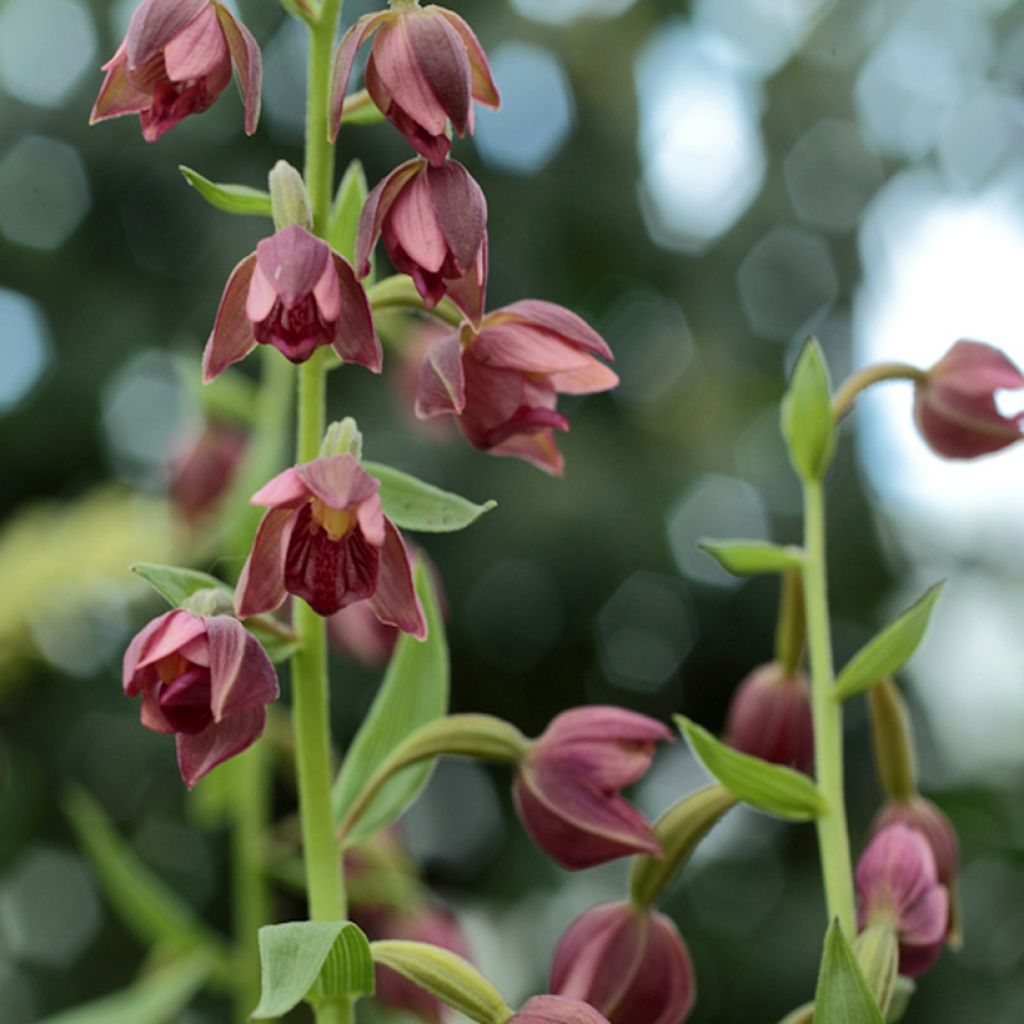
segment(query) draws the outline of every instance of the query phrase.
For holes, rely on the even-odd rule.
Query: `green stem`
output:
[[[334,835],[331,801],[330,697],[327,670],[326,625],[324,619],[301,600],[295,600],[294,625],[303,645],[292,661],[293,711],[300,813],[310,919],[316,921],[343,921],[347,912],[340,853]],[[314,233],[323,238],[328,224],[334,173],[334,148],[328,141],[328,101],[332,55],[342,0],[322,0],[315,23],[309,24],[309,41],[305,165],[304,175],[312,209]],[[305,462],[317,458],[325,426],[326,349],[320,349],[299,370],[297,462]],[[316,1003],[314,1009],[317,1024],[351,1024],[353,1017],[352,1001],[346,998]]]
[[[800,569],[791,569],[782,574],[780,585],[780,604],[776,632],[775,644],[776,660],[782,665],[786,675],[791,676],[799,669],[804,654],[806,630],[803,591],[803,577]]]
[[[826,810],[816,820],[826,900],[829,919],[836,919],[851,942],[855,935],[854,893],[845,806],[843,779],[842,705],[834,697],[834,677],[829,620],[825,547],[825,511],[822,481],[804,481],[805,538],[804,593],[811,672],[817,783],[826,802]]]
[[[868,366],[852,374],[837,391],[832,402],[833,417],[837,423],[851,411],[857,396],[869,387],[879,382],[891,380],[905,380],[921,383],[927,380],[927,372],[910,364],[895,362],[887,362]]]
[[[233,926],[237,944],[234,983],[235,1020],[240,1024],[246,1024],[260,997],[260,962],[257,931],[268,921],[268,893],[262,854],[264,839],[270,821],[269,776],[266,743],[258,742],[232,762],[235,802],[232,841]]]

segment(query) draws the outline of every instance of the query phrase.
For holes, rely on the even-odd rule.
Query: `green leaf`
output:
[[[261,997],[252,1019],[271,1019],[282,1016],[304,1000],[315,1002],[346,996],[372,995],[374,988],[374,976],[369,944],[360,929],[350,922],[319,922],[304,921],[266,926],[258,931],[261,965]]]
[[[174,607],[179,607],[190,597],[199,591],[211,589],[219,590],[231,595],[231,589],[223,582],[208,574],[187,568],[151,563],[136,563],[131,567],[133,572],[140,576]]]
[[[832,412],[829,375],[824,356],[816,339],[811,338],[807,341],[794,369],[788,389],[783,399],[781,413],[781,429],[789,449],[790,459],[799,476],[806,481],[821,481],[831,461],[835,446],[835,424]]]
[[[333,788],[332,801],[335,823],[340,822],[380,765],[400,742],[421,726],[444,716],[448,708],[450,671],[448,648],[437,596],[428,566],[420,559],[415,570],[416,587],[424,608],[428,630],[427,640],[421,643],[405,633],[401,635],[379,692],[349,750]],[[434,761],[408,768],[388,782],[359,819],[348,839],[353,842],[372,834],[394,821],[416,798],[429,778]]]
[[[359,160],[353,160],[349,165],[339,185],[331,210],[328,223],[326,239],[333,249],[350,262],[354,259],[356,236],[360,215],[368,193],[367,181],[363,167]]]
[[[939,583],[930,588],[924,595],[870,641],[848,662],[839,675],[835,690],[837,699],[844,700],[862,692],[901,669],[910,658],[920,643],[927,628],[933,608],[945,584]]]
[[[685,735],[692,750],[712,775],[736,797],[759,810],[791,821],[805,821],[813,819],[825,810],[825,802],[813,781],[807,776],[788,767],[771,763],[735,750],[716,739],[706,730],[678,714],[675,721]]]
[[[222,960],[226,955],[220,938],[198,919],[192,908],[175,893],[143,863],[116,830],[98,803],[83,790],[76,788],[70,791],[64,801],[64,809],[71,823],[80,847],[86,855],[108,900],[125,924],[147,945],[165,944],[174,950],[191,952],[199,948]]]
[[[852,949],[837,922],[833,921],[826,936],[815,996],[814,1024],[884,1024],[884,1019],[867,985]]]
[[[381,464],[364,461],[362,467],[380,482],[380,495],[384,512],[399,528],[421,532],[444,533],[463,529],[497,506],[492,499],[481,505],[435,487],[403,472]]]
[[[768,573],[781,573],[803,567],[803,551],[798,547],[781,545],[759,540],[717,540],[705,538],[699,541],[699,547],[713,557],[729,572],[738,576],[744,576]]]
[[[210,960],[200,954],[171,964],[145,976],[126,989],[45,1019],[41,1024],[163,1024],[177,1017],[203,985],[211,970]]]
[[[186,179],[210,205],[225,212],[244,215],[272,216],[271,198],[268,192],[246,186],[234,184],[215,183],[187,166],[179,164],[179,169]]]

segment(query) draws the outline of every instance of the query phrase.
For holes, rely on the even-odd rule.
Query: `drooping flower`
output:
[[[996,406],[995,393],[1001,390],[1016,390],[1024,388],[1024,375],[1004,353],[993,346],[973,341],[960,340],[927,373],[924,380],[915,385],[914,418],[923,438],[936,454],[950,459],[968,459],[996,452],[1020,440],[1022,436],[1021,425],[1024,415],[1004,416]]]
[[[382,512],[378,482],[363,470],[353,455],[343,454],[318,458],[282,472],[257,492],[250,502],[267,507],[237,587],[237,613],[243,617],[277,609],[289,593],[302,598],[319,614],[326,616],[363,599],[381,621],[423,639],[427,633],[424,614],[413,584],[410,559],[400,532]]]
[[[814,764],[814,740],[810,692],[807,680],[802,673],[788,674],[780,663],[772,662],[756,669],[747,676],[736,690],[731,703],[726,726],[726,742],[742,752],[810,774]]]
[[[248,444],[248,433],[241,427],[219,420],[212,420],[203,425],[198,434],[189,436],[172,454],[170,462],[169,496],[175,509],[187,523],[197,523],[214,508],[230,486]]]
[[[458,14],[434,4],[421,8],[417,2],[362,16],[343,36],[335,57],[331,87],[331,139],[335,138],[341,126],[345,96],[358,47],[376,31],[365,74],[365,87],[376,105],[419,153],[435,164],[444,161],[451,149],[451,140],[447,133],[449,121],[459,138],[473,131],[473,100],[495,109],[501,104],[485,55],[473,31]]]
[[[245,133],[254,134],[259,116],[262,69],[260,49],[248,29],[221,3],[210,0],[145,0],[132,15],[127,35],[112,58],[102,68],[107,73],[89,120],[93,124],[115,117],[139,113],[144,138],[153,143],[186,116],[208,110],[228,84],[233,67],[245,102]]]
[[[921,832],[901,824],[891,824],[877,833],[862,855],[856,870],[856,879],[859,896],[859,920],[861,927],[883,922],[895,929],[899,945],[899,971],[905,976],[916,977],[928,969],[937,958],[946,936],[949,917],[949,892],[939,881],[935,858],[928,842]]]
[[[618,793],[620,789],[638,780],[649,768],[656,742],[671,739],[671,730],[651,718],[616,707],[595,706],[570,709],[554,718],[520,763],[514,787],[514,799],[521,820],[534,841],[561,866],[578,870],[637,852],[660,856],[661,850],[643,816]]]
[[[259,243],[255,252],[240,262],[229,276],[203,356],[203,381],[210,382],[226,368],[245,357],[259,343],[272,345],[295,364],[306,361],[319,346],[330,345],[343,360],[380,372],[381,350],[373,325],[369,302],[350,265],[325,242],[298,225],[291,225]]]
[[[618,376],[596,357],[611,360],[613,356],[605,341],[577,315],[556,304],[539,300],[523,300],[487,314],[477,329],[466,322],[459,331],[446,334],[433,344],[421,368],[416,410],[421,418],[453,413],[462,432],[473,446],[495,454],[522,457],[550,473],[561,474],[565,463],[554,439],[554,430],[568,430],[568,419],[556,410],[558,393],[581,395],[608,390],[618,384]]]
[[[693,965],[686,947],[674,923],[662,914],[623,901],[593,907],[574,921],[559,941],[553,961],[550,986],[552,993],[582,1000],[594,1007],[612,1024],[679,1024],[687,1018],[693,1006],[696,991]]]
[[[123,688],[126,696],[142,695],[141,722],[147,729],[176,735],[178,762],[182,777],[189,789],[214,767],[250,746],[262,734],[266,717],[265,705],[279,696],[278,682],[273,666],[257,640],[234,618],[224,615],[201,617],[180,609],[166,613],[148,624],[131,642],[123,658]]]
[[[487,274],[486,201],[482,190],[462,165],[451,159],[436,167],[421,159],[413,159],[395,169],[370,192],[362,211],[356,240],[355,263],[360,278],[369,274],[371,253],[378,238],[382,238],[385,249],[396,270],[411,277],[426,306],[432,308],[446,295],[475,323],[483,314]]]
[[[605,1017],[588,1004],[580,1000],[556,995],[541,995],[530,998],[517,1013],[509,1019],[508,1024],[609,1024]]]

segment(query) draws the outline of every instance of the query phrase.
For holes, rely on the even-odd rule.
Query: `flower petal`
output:
[[[257,256],[252,253],[236,266],[229,277],[216,314],[214,325],[203,354],[203,381],[208,384],[229,366],[245,357],[257,345],[250,322],[246,315],[246,304]]]
[[[369,599],[369,605],[380,620],[414,636],[421,641],[426,639],[427,629],[425,615],[413,582],[411,560],[401,535],[395,526],[385,517],[385,539],[381,554],[380,574],[376,590]]]
[[[473,345],[474,357],[484,364],[531,373],[551,374],[582,369],[593,364],[593,358],[573,345],[546,331],[539,330],[524,322],[508,321],[492,322],[486,319]]]
[[[331,251],[326,242],[314,236],[303,227],[293,224],[258,243],[256,250],[256,257],[259,268],[273,287],[285,308],[290,309],[312,293],[328,265]]]
[[[214,6],[227,43],[238,86],[243,98],[245,109],[244,133],[251,136],[255,133],[260,116],[262,83],[262,58],[260,49],[250,30],[221,3],[217,2]]]
[[[432,6],[425,9],[413,9],[397,19],[400,26],[404,26],[410,46],[419,68],[429,85],[434,97],[446,113],[458,135],[463,136],[466,132],[471,104],[471,70],[464,43],[452,25],[442,17],[436,17]],[[415,118],[415,112],[405,108],[405,112]]]
[[[558,393],[581,395],[606,391],[618,385],[619,379],[617,374],[598,360],[590,358],[584,366],[574,370],[555,373],[550,376],[550,381]]]
[[[329,141],[334,142],[340,129],[344,110],[344,102],[357,50],[368,36],[384,21],[393,17],[390,11],[383,11],[362,16],[345,32],[335,53],[332,66],[329,105]]]
[[[427,352],[419,373],[415,410],[418,417],[425,418],[447,413],[459,414],[463,411],[466,401],[461,342],[457,333],[452,332],[433,342]]]
[[[448,255],[445,228],[436,212],[428,177],[432,168],[428,167],[425,173],[411,179],[396,197],[387,221],[389,231],[410,260],[428,272],[439,273]]]
[[[432,136],[443,135],[447,125],[448,115],[436,96],[421,66],[408,29],[409,15],[403,14],[384,25],[378,33],[373,46],[373,62],[375,70],[393,102],[412,119],[422,126]],[[466,70],[466,86],[468,95],[468,64]]]
[[[355,271],[360,278],[366,277],[370,271],[370,259],[373,248],[380,235],[383,221],[390,211],[396,199],[411,177],[422,172],[427,163],[419,158],[415,158],[401,165],[379,182],[369,194],[363,206],[358,227],[355,251]]]
[[[272,508],[263,517],[257,530],[252,549],[242,570],[236,591],[236,611],[240,618],[275,610],[284,602],[286,595],[285,582],[285,563],[297,513],[291,508]]]
[[[131,694],[129,690],[129,679],[134,673],[178,651],[191,642],[205,635],[204,620],[182,609],[175,609],[157,619],[142,631],[129,646],[124,659],[124,674],[125,692]]]
[[[106,74],[90,116],[90,125],[115,117],[140,112],[151,104],[151,96],[135,88],[129,81],[126,74],[127,60],[123,42],[112,59],[104,67]]]
[[[257,640],[236,620],[230,616],[218,615],[206,619],[210,658],[211,709],[215,722],[251,708],[263,706],[279,696],[278,680],[270,660]]]
[[[310,492],[294,466],[283,471],[270,480],[250,498],[250,504],[273,508],[288,508],[293,509],[304,503],[310,496]]]
[[[447,161],[439,166],[429,166],[425,173],[429,187],[430,199],[446,243],[460,269],[469,269],[477,258],[485,236],[487,216],[486,200],[480,187],[465,168],[457,161]]]
[[[209,76],[230,59],[226,40],[214,7],[210,6],[205,9],[179,33],[169,40],[164,49],[164,64],[168,78],[173,82],[184,82]]]
[[[209,6],[209,0],[146,0],[132,15],[125,41],[129,68],[138,68],[159,52]]]
[[[218,765],[248,748],[264,731],[267,711],[263,705],[230,716],[195,735],[178,734],[176,738],[179,770],[186,785],[190,790],[205,775]]]
[[[295,467],[295,472],[310,493],[328,506],[335,509],[353,509],[360,503],[369,499],[378,493],[380,484],[361,467],[355,457],[349,454],[321,457]]]
[[[486,55],[475,34],[467,23],[455,12],[439,6],[430,6],[429,10],[444,17],[460,36],[466,49],[471,71],[471,89],[473,99],[493,109],[500,108],[500,98],[498,90],[494,82]]]
[[[493,312],[487,319],[503,320],[507,318],[521,320],[540,328],[548,330],[580,348],[613,362],[614,356],[604,339],[579,316],[566,308],[557,304],[542,300],[529,299],[516,302]]]
[[[378,374],[382,366],[382,348],[374,326],[369,300],[351,265],[337,253],[331,253],[340,293],[340,308],[338,320],[338,336],[333,346],[338,355],[346,362],[365,367]]]

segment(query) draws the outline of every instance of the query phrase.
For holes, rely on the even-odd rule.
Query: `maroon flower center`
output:
[[[367,541],[357,524],[354,511],[330,509],[316,501],[310,501],[299,512],[286,555],[285,574],[285,587],[291,593],[302,598],[320,615],[329,615],[348,605],[372,596],[376,589],[380,570],[380,551]]]
[[[156,695],[161,710],[172,729],[177,733],[193,735],[201,732],[214,722],[210,708],[211,696],[210,669],[187,662],[179,653],[163,658],[156,666],[157,673],[161,681],[157,685]]]
[[[287,309],[280,300],[276,301],[266,320],[252,324],[257,342],[273,345],[287,358],[294,363],[305,362],[319,346],[333,344],[337,333],[337,322],[324,319],[314,296],[309,293],[292,307]]]

